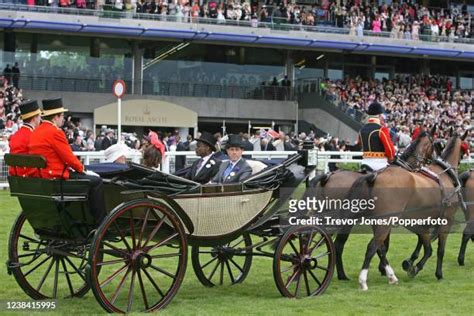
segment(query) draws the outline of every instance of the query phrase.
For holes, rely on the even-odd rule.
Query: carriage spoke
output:
[[[213,262],[219,258],[217,256],[215,257],[209,261],[201,267],[202,270],[206,267]]]
[[[53,298],[57,298],[57,289],[59,273],[59,259],[55,259],[56,263],[55,270],[54,280],[53,289]]]
[[[175,276],[172,274],[152,264],[151,263],[150,267],[159,272],[160,272],[165,275],[173,279],[175,279]]]
[[[181,253],[171,253],[169,254],[164,254],[154,255],[150,257],[153,258],[155,259],[158,258],[167,258],[181,256]]]
[[[287,269],[281,271],[282,274],[287,272],[297,267],[297,264],[294,264],[288,268],[285,268]]]
[[[126,279],[127,278],[129,274],[132,269],[130,266],[129,266],[125,274],[121,280],[111,299],[110,301],[113,305],[114,304],[121,290],[122,289]]]
[[[228,260],[225,261],[227,268],[228,272],[231,279],[231,282],[234,283],[235,283],[235,280],[233,275],[232,272],[230,265]]]
[[[54,257],[52,261],[51,259],[51,262],[42,278],[37,288],[36,289],[37,292],[39,292],[51,270],[52,267],[56,259]]]
[[[331,252],[327,251],[329,252],[322,253],[318,255],[311,257],[314,259],[318,259],[331,254]]]
[[[30,270],[26,273],[24,275],[25,278],[31,273],[41,266],[42,265],[48,260],[53,257],[50,254],[48,257],[43,260]],[[41,256],[36,257],[38,258],[33,259],[32,263],[33,262]]]
[[[148,310],[149,308],[148,302],[145,289],[144,286],[141,274],[141,270],[140,268],[137,272],[140,288],[145,306],[145,309]]]
[[[220,277],[220,285],[223,285],[224,277],[224,261],[221,261]]]
[[[314,274],[311,270],[307,270],[310,274],[314,280],[315,280],[319,287],[322,285],[322,284]]]
[[[312,242],[314,235],[314,230],[311,230],[310,233],[307,244],[306,245],[306,251],[307,253],[309,248],[310,250],[310,246]]]
[[[133,213],[134,212],[130,211],[130,215],[131,215],[129,219],[130,229],[130,236],[132,240],[132,244],[133,250],[138,249],[136,248],[137,246],[135,236],[135,225],[133,215]]]
[[[35,243],[41,245],[43,242],[40,240],[34,239],[30,237],[26,236],[22,234],[21,235],[20,233],[19,238],[21,238],[25,239],[33,243]]]
[[[34,256],[38,254],[39,253],[35,252],[34,253],[19,255],[18,258],[21,258]],[[42,254],[41,252],[40,255]],[[39,259],[39,256],[38,257]]]
[[[329,272],[328,268],[317,265],[316,264],[316,268],[318,268],[327,272],[328,270]]]
[[[285,283],[285,288],[287,288],[288,290],[288,288],[298,274],[299,272],[299,268],[298,268],[296,269],[295,269],[293,273],[289,278],[286,284]]]
[[[142,248],[145,248],[147,245],[153,238],[157,232],[161,227],[165,220],[166,216],[163,215],[163,218],[160,219],[158,223],[157,223],[152,231],[146,240]],[[158,217],[159,219],[159,216]]]
[[[66,266],[64,258],[61,258],[61,262],[64,270],[65,276],[71,296],[72,297],[74,296],[74,292],[71,280],[69,274],[69,273]]]
[[[149,248],[144,252],[148,253],[163,245],[164,244],[178,236],[179,236],[179,233],[174,233],[174,234],[168,237],[160,242],[156,244],[150,248]]]
[[[122,240],[126,247],[129,252],[132,252],[132,250],[126,239],[124,234],[118,225],[116,221],[113,222],[113,223],[117,232],[118,232]]]
[[[116,271],[104,281],[98,285],[102,288],[104,287],[112,281],[122,272],[128,267],[128,264],[126,264],[121,267],[121,268]]]
[[[236,267],[240,270],[241,274],[242,273],[244,272],[242,267],[241,267],[231,258],[230,257],[230,262]]]
[[[316,245],[312,247],[312,248],[308,250],[308,254],[311,255],[314,250],[315,249],[319,247],[325,239],[324,236],[321,236],[320,240],[316,243]]]
[[[307,277],[307,272],[305,269],[304,274],[304,278],[305,286],[307,294],[307,296],[310,296],[311,295],[311,291],[310,290],[308,276]]]
[[[230,248],[234,248],[241,244],[241,243],[245,241],[246,240],[242,237],[237,243],[231,246],[230,247]]]
[[[148,217],[150,213],[150,208],[148,208],[145,214],[145,216],[143,220],[143,223],[141,229],[139,233],[138,244],[138,248],[142,247],[141,246],[141,242],[143,235],[144,232],[147,225],[146,225],[148,221]]]
[[[122,259],[113,260],[107,261],[103,261],[99,263],[97,263],[97,266],[102,266],[114,264],[119,263],[126,262],[129,260],[124,258]]]
[[[130,313],[132,309],[133,301],[133,296],[135,280],[135,275],[136,273],[133,269],[132,272],[130,287],[128,295],[128,302],[127,309],[127,313]]]
[[[65,257],[65,258],[73,268],[80,277],[86,282],[87,282],[87,281],[84,275],[83,276],[83,272],[75,266],[73,262],[67,257]]]
[[[293,250],[296,254],[297,255],[299,256],[300,254],[296,248],[291,240],[288,240],[288,242]]]
[[[162,297],[164,297],[165,296],[161,290],[153,279],[150,275],[147,270],[143,269],[142,271],[144,272],[148,279],[152,284],[160,295]]]
[[[299,295],[300,290],[301,286],[301,270],[300,270],[297,276],[296,282],[297,282],[296,284],[295,297],[298,297]]]
[[[219,259],[216,265],[211,272],[211,273],[208,278],[208,280],[212,280],[213,277],[215,273],[221,262]]]
[[[124,256],[122,257],[127,257],[129,255],[123,250],[125,249],[120,249],[109,243],[105,241],[104,240],[103,245],[108,247],[122,254]],[[100,249],[100,251],[105,252],[109,249]],[[109,252],[106,253],[113,256],[114,256],[114,254]]]

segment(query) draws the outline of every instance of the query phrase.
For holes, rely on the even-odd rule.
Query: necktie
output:
[[[199,172],[203,164],[203,160],[204,161],[202,157],[201,159],[199,159],[196,170],[196,174]]]
[[[224,172],[224,179],[226,179],[229,175],[231,172],[233,168],[233,164],[231,162]]]

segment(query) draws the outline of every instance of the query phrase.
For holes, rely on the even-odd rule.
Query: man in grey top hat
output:
[[[244,149],[244,145],[240,136],[238,135],[230,135],[226,147],[227,154],[230,160],[223,162],[220,166],[219,171],[214,177],[210,183],[219,183],[223,184],[234,183],[238,183],[251,176],[252,172],[252,168],[250,166],[242,156]]]

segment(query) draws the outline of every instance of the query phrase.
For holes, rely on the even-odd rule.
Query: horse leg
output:
[[[438,242],[437,257],[437,265],[435,275],[437,278],[439,280],[443,278],[442,266],[445,250],[446,243],[447,237],[448,236],[446,232],[443,232],[439,234],[438,238],[439,238]]]
[[[336,259],[336,263],[337,275],[339,280],[349,280],[344,270],[342,258],[343,253],[345,244],[349,236],[349,233],[339,233],[341,234],[337,234],[335,241]]]
[[[371,260],[376,253],[378,249],[382,246],[390,231],[390,228],[385,226],[378,226],[374,228],[374,236],[368,244],[363,265],[361,271],[359,275],[359,283],[361,290],[365,291],[368,290],[367,281],[368,271],[370,264]]]
[[[387,262],[384,262],[382,259],[382,248],[385,253],[385,257],[387,252],[388,253],[390,241],[390,234],[389,234],[384,242],[384,243],[381,249],[378,250],[377,253],[380,259],[379,265],[378,268],[382,276],[386,276],[386,268]]]
[[[472,239],[474,242],[474,234],[471,232],[474,232],[474,222],[469,222],[465,228],[463,232],[463,234],[460,248],[458,258],[458,263],[460,266],[464,266],[464,262],[466,249],[469,239]]]
[[[422,234],[418,234],[419,242],[419,244],[423,246],[424,254],[422,258],[414,267],[413,264],[413,260],[412,264],[408,270],[407,268],[408,274],[409,276],[414,277],[424,268],[424,266],[429,258],[430,258],[432,254],[431,237],[429,232],[427,232]],[[419,255],[419,250],[418,253]]]
[[[390,265],[386,256],[387,256],[387,242],[389,242],[389,236],[391,235],[388,235],[384,242],[381,246],[377,252],[380,258],[379,270],[379,272],[382,266],[384,270],[383,276],[384,275],[386,275],[389,281],[389,284],[398,284],[398,278],[397,278],[393,269]]]
[[[409,269],[413,267],[414,262],[418,259],[421,248],[423,245],[421,234],[417,234],[418,238],[417,244],[415,248],[415,249],[410,257],[410,259],[407,259],[402,262],[402,267],[404,271],[408,271]]]

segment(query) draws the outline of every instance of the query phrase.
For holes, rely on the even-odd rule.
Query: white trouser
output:
[[[382,169],[388,166],[388,159],[386,158],[363,158],[362,163],[368,166],[374,170],[375,171]]]

